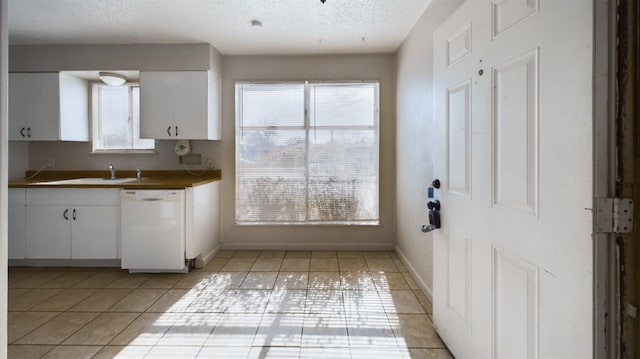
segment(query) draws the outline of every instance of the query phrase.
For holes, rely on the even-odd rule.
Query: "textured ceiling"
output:
[[[299,54],[348,53],[384,53],[395,52],[431,0],[328,0],[323,4],[318,0],[9,0],[9,18],[10,44],[124,44],[147,43],[210,43],[224,54]],[[259,20],[263,25],[261,29],[251,28],[251,20]]]

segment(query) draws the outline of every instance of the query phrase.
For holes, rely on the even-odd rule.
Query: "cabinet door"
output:
[[[208,140],[220,140],[222,128],[221,123],[222,114],[221,111],[221,94],[222,86],[221,79],[218,74],[210,72],[209,74],[208,115]]]
[[[26,258],[32,258],[67,259],[71,257],[71,210],[66,206],[27,205],[27,222],[26,231],[27,235],[26,244]]]
[[[51,141],[60,139],[60,104],[59,73],[31,73],[27,78],[27,83],[29,96],[25,97],[29,102],[27,106],[27,122],[28,132],[30,136],[29,140]]]
[[[119,215],[117,206],[75,206],[71,211],[72,226],[71,235],[71,259],[117,259],[118,218]]]
[[[27,100],[28,92],[27,74],[23,73],[10,73],[8,85],[9,87],[8,95],[9,99],[9,140],[28,140],[26,131],[27,125],[27,105],[29,101]]]
[[[59,74],[59,132],[60,140],[67,141],[89,141],[89,85],[87,81],[67,73],[63,72]]]
[[[11,73],[9,80],[9,140],[26,140],[55,141],[59,140],[82,141],[88,141],[88,86],[86,81],[66,73]]]
[[[8,205],[8,259],[24,259],[26,251],[26,210],[24,205]]]
[[[173,89],[176,85],[176,80],[173,72],[140,72],[140,134],[141,138],[163,139],[175,139],[173,116]]]
[[[174,100],[174,122],[178,138],[183,139],[208,139],[208,119],[208,77],[206,71],[182,71],[173,74],[174,80],[173,96]]]
[[[8,259],[24,259],[26,250],[26,219],[25,196],[25,190],[23,189],[14,188],[8,190]]]

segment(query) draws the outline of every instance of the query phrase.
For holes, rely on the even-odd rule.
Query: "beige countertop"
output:
[[[21,178],[9,180],[9,188],[113,188],[136,189],[177,189],[191,187],[200,185],[215,181],[221,180],[221,170],[217,169],[213,170],[193,170],[191,173],[185,170],[166,170],[168,171],[156,170],[142,171],[142,180],[136,181],[136,171],[128,170],[117,171],[117,178],[132,178],[132,181],[121,183],[110,183],[106,181],[99,183],[58,183],[62,180],[70,180],[84,178],[108,178],[111,174],[107,171],[45,171],[38,173],[34,178],[26,179],[33,175],[34,171],[27,171],[25,178]]]

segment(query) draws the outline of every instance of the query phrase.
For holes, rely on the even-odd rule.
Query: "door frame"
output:
[[[8,0],[0,0],[0,149],[0,258],[0,286],[3,290],[0,293],[0,334],[0,358],[6,358],[8,349],[7,327],[8,309],[7,295],[8,291],[8,255],[7,251],[8,235],[8,148],[8,53]]]
[[[593,95],[594,157],[594,206],[597,198],[616,198],[617,156],[616,92],[617,54],[617,5],[615,0],[594,0],[594,51],[593,74],[594,91]],[[593,352],[595,358],[609,358],[620,350],[619,339],[620,327],[618,301],[617,252],[614,234],[596,232],[597,213],[594,207],[594,297],[594,325]]]

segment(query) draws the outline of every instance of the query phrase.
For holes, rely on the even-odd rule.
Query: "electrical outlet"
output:
[[[212,169],[215,167],[215,163],[213,159],[208,159],[206,163],[206,167]]]
[[[55,162],[53,158],[49,158],[51,159],[48,159],[48,167],[53,168],[55,168]]]

